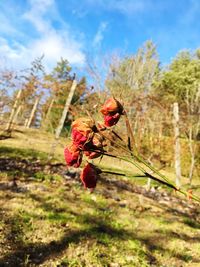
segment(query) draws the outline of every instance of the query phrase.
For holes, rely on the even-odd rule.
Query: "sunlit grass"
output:
[[[59,174],[46,173],[41,170],[35,171],[32,175],[32,179],[26,181],[21,179],[25,173],[21,170],[8,170],[1,172],[0,176],[3,185],[15,175],[19,180],[19,190],[11,187],[2,187],[0,199],[1,214],[0,229],[0,243],[5,245],[0,247],[0,253],[4,260],[12,263],[13,259],[20,266],[38,265],[43,266],[85,266],[89,267],[114,266],[131,266],[192,266],[197,263],[200,256],[199,222],[190,216],[180,214],[176,203],[172,203],[168,206],[157,201],[121,188],[116,184],[109,183],[109,180],[119,180],[129,184],[144,185],[147,179],[135,177],[116,177],[107,175],[105,180],[99,181],[96,190],[93,194],[84,189],[80,181],[76,180],[66,180]],[[10,159],[28,160],[30,164],[37,161],[45,164],[48,157],[49,146],[38,149],[33,145],[21,147],[22,142],[14,138],[11,141],[5,140],[1,143],[0,152],[0,158],[6,157]],[[112,171],[137,174],[138,170],[133,166],[122,162],[104,158],[99,164],[106,169]],[[36,131],[33,140],[46,138]],[[59,148],[60,152],[56,153],[57,158],[63,149]],[[95,163],[100,161],[96,159]],[[167,190],[162,188],[158,190]]]

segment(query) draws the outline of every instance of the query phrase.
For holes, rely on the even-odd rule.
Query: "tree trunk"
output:
[[[10,116],[5,130],[8,131],[11,129],[12,124],[15,114],[16,110],[18,106],[18,103],[22,93],[22,89],[20,89],[17,94],[16,99],[12,108]]]
[[[159,127],[159,131],[158,135],[159,141],[159,149],[161,152],[162,140],[163,126],[162,121],[161,120]]]
[[[24,124],[25,129],[26,128],[28,121],[28,119],[26,117]]]
[[[17,119],[20,112],[22,108],[22,105],[19,105],[15,113],[13,120],[13,124],[17,124]]]
[[[149,122],[148,133],[149,146],[151,151],[152,152],[154,148],[154,144],[153,140],[154,134],[154,129],[155,123],[150,119],[152,118],[148,118]]]
[[[192,184],[192,180],[195,164],[195,155],[194,148],[192,142],[192,129],[191,127],[193,126],[190,126],[189,133],[189,146],[191,157],[190,171],[189,174],[189,181],[190,185]]]
[[[73,96],[75,92],[76,86],[77,88],[77,84],[76,80],[73,80],[73,82],[67,99],[63,111],[60,121],[56,130],[55,136],[55,140],[51,147],[51,148],[48,159],[50,160],[53,156],[55,152],[56,147],[58,142],[59,137],[63,128],[64,123],[70,106]]]
[[[68,112],[69,108],[70,105],[76,88],[77,84],[76,80],[73,80],[73,81],[68,97],[66,101],[65,106],[63,110],[62,116],[60,120],[59,124],[56,130],[55,138],[58,139],[60,135],[63,128],[64,123]]]
[[[176,186],[179,188],[181,184],[181,166],[180,151],[181,147],[180,149],[179,131],[179,110],[178,103],[174,103],[173,106],[173,112],[174,120],[173,118],[174,130],[174,154],[175,164],[176,182]]]
[[[35,100],[35,102],[31,112],[30,116],[26,125],[26,128],[30,128],[30,126],[34,117],[35,113],[37,109],[38,103],[39,105],[40,97],[41,96],[37,96]]]
[[[46,123],[48,123],[48,121],[50,114],[52,108],[55,101],[55,96],[54,96],[51,101],[46,114],[44,118],[44,121],[42,123],[42,129],[46,129],[45,128]]]

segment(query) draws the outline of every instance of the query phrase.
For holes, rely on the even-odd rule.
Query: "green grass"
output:
[[[153,263],[156,266],[178,266],[182,264],[184,266],[191,266],[192,261],[200,257],[199,240],[194,238],[197,233],[199,225],[191,223],[192,219],[179,215],[175,215],[171,212],[166,210],[162,205],[154,206],[154,202],[147,199],[144,200],[143,207],[143,211],[139,208],[141,204],[137,195],[119,189],[117,193],[122,200],[126,200],[126,207],[121,207],[119,202],[110,197],[106,196],[105,188],[99,183],[96,193],[91,194],[80,187],[71,184],[64,190],[63,185],[53,184],[49,185],[45,183],[46,191],[41,191],[40,184],[36,184],[27,192],[21,193],[9,192],[9,199],[5,190],[1,199],[1,207],[6,211],[3,215],[2,223],[6,223],[7,227],[1,234],[1,239],[5,242],[10,233],[12,233],[13,244],[10,251],[6,250],[2,252],[3,258],[12,263],[11,258],[15,257],[15,251],[21,251],[21,258],[17,260],[19,262],[28,258],[30,264],[37,262],[37,253],[42,254],[40,261],[41,266],[49,266],[51,262],[65,266],[110,266],[111,262],[115,266],[149,266]],[[48,257],[44,256],[43,248],[45,248]],[[116,193],[114,187],[112,193]]]
[[[85,190],[79,181],[71,180],[65,180],[58,174],[47,173],[40,169],[32,172],[32,179],[22,179],[28,177],[22,167],[17,170],[13,168],[12,170],[4,170],[1,174],[0,193],[0,266],[7,266],[54,266],[121,267],[174,266],[200,266],[200,239],[199,235],[200,223],[199,215],[188,212],[187,208],[175,202],[165,204],[129,191],[111,183],[107,180],[99,181],[94,193]],[[21,147],[21,139],[19,147],[16,139],[0,143],[0,158],[6,158],[20,162],[27,159],[32,166],[35,162],[45,164],[48,154],[44,147],[39,150],[29,147]],[[125,168],[127,173],[132,172],[137,173],[135,169],[121,162],[115,163],[104,159],[100,164],[110,170],[119,171]],[[125,183],[141,185],[145,183],[146,179],[108,176],[109,179],[121,180]],[[16,176],[18,180],[18,189],[7,186],[9,180]],[[36,131],[35,138],[44,139]],[[59,159],[60,152],[55,152]]]
[[[11,147],[4,146],[0,146],[0,157],[5,157],[18,159],[37,160],[46,161],[48,158],[48,154],[44,152],[39,151],[32,149],[27,149]]]

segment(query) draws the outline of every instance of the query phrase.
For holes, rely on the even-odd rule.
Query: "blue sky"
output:
[[[28,66],[33,59],[45,54],[44,63],[47,69],[51,69],[61,57],[68,59],[70,63],[78,68],[82,68],[86,64],[88,56],[101,58],[105,54],[109,55],[113,53],[126,54],[135,53],[140,46],[147,40],[152,40],[157,46],[160,59],[163,64],[169,63],[172,58],[181,50],[186,49],[192,50],[200,47],[200,0],[181,0],[177,1],[171,0],[61,0],[0,0],[0,57],[2,64],[9,67],[20,68]]]

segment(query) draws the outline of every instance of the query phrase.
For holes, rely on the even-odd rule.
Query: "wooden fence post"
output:
[[[179,108],[178,103],[174,103],[173,106],[173,115],[174,133],[174,156],[175,164],[176,182],[176,186],[179,188],[181,184],[181,163],[180,154],[181,146],[180,148],[179,129]]]

